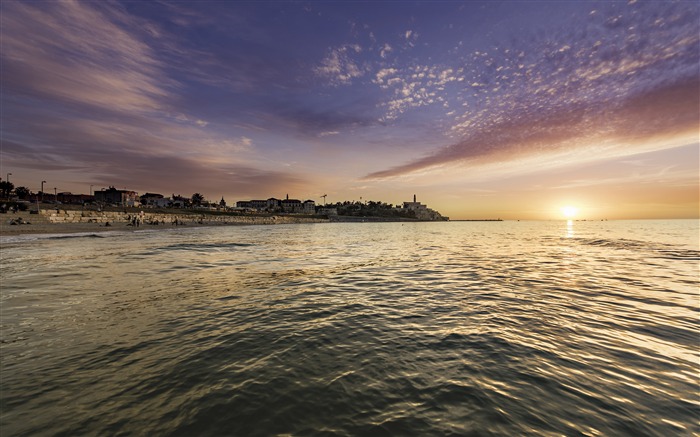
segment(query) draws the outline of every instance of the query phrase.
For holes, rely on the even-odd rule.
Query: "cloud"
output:
[[[380,56],[382,59],[386,59],[386,58],[391,51],[393,50],[391,46],[387,43],[385,43],[380,50]]]
[[[299,104],[287,103],[267,112],[264,116],[279,128],[284,127],[293,129],[304,136],[321,137],[336,134],[346,130],[369,126],[378,124],[374,117],[366,112],[362,113],[356,108],[349,105],[338,110],[331,106],[319,105],[317,107],[297,106]]]
[[[418,33],[412,30],[406,30],[403,36],[407,46],[411,48],[415,47],[415,43],[420,35]]]
[[[12,2],[3,5],[3,89],[17,94],[55,101],[114,110],[143,112],[163,109],[168,92],[166,87],[176,85],[162,76],[162,66],[152,48],[144,41],[156,37],[152,25],[140,26],[142,22],[113,8],[92,8],[80,3],[67,1],[39,4]]]
[[[678,141],[697,140],[697,133],[700,128],[700,110],[697,97],[700,93],[700,81],[696,76],[677,83],[642,93],[626,100],[616,107],[606,108],[580,106],[568,108],[564,111],[559,108],[539,113],[529,112],[516,114],[511,118],[505,118],[486,129],[478,129],[464,139],[423,158],[389,169],[368,174],[365,179],[380,179],[393,177],[451,163],[470,163],[476,165],[486,163],[507,161],[529,156],[537,156],[541,160],[550,155],[574,154],[576,160],[595,160],[615,156],[623,156],[637,153],[641,151],[676,146]],[[568,163],[559,161],[559,165]]]
[[[3,164],[12,167],[46,171],[57,170],[70,173],[81,173],[85,179],[96,184],[138,187],[152,191],[177,191],[193,190],[209,193],[223,192],[230,193],[271,192],[281,186],[303,190],[309,184],[302,177],[277,169],[259,169],[240,159],[241,155],[253,152],[253,141],[246,137],[233,139],[192,137],[189,128],[181,128],[168,124],[151,123],[138,126],[117,124],[94,120],[73,120],[44,116],[40,120],[27,123],[12,134],[19,140],[11,141],[3,138],[2,153]]]
[[[384,121],[396,120],[409,111],[428,106],[441,107],[445,112],[437,122],[447,127],[446,134],[453,143],[406,164],[369,174],[367,178],[387,178],[449,164],[475,164],[508,160],[516,157],[564,154],[580,157],[587,154],[632,154],[655,147],[660,149],[674,143],[675,137],[697,138],[698,123],[698,66],[700,62],[700,36],[697,31],[698,10],[682,4],[645,3],[629,5],[625,10],[600,11],[589,18],[589,22],[577,27],[561,27],[545,35],[520,35],[508,44],[496,44],[489,50],[480,49],[463,55],[456,65],[413,66],[384,68],[377,73],[373,82],[390,94],[381,105],[385,110]]]
[[[373,82],[377,84],[383,88],[389,88],[389,80],[400,71],[395,68],[383,68],[376,73],[375,78]]]
[[[358,45],[354,44],[348,44],[337,48],[331,49],[326,57],[321,61],[321,65],[314,69],[317,75],[327,80],[334,86],[350,84],[353,79],[361,77],[365,74],[365,69],[358,65],[358,61],[352,59],[352,57],[362,52],[362,48]]]
[[[174,56],[186,54],[187,50],[179,51],[168,33],[151,22],[126,13],[118,4],[63,1],[47,3],[12,2],[3,5],[2,34],[2,78],[3,128],[1,153],[3,165],[28,170],[55,171],[100,184],[137,187],[153,190],[223,190],[227,193],[271,189],[277,186],[303,187],[307,185],[303,178],[274,168],[258,168],[250,163],[257,161],[252,138],[214,130],[208,120],[189,114],[181,93],[186,85],[173,78]]]
[[[146,158],[136,155],[127,177],[120,171],[111,173],[103,172],[96,176],[94,180],[96,184],[136,187],[142,187],[166,193],[170,191],[188,193],[186,189],[202,192],[207,196],[217,197],[224,193],[232,193],[240,195],[248,193],[275,193],[281,186],[291,191],[307,189],[308,185],[303,179],[281,171],[265,171],[244,165],[224,164],[216,166],[181,157],[170,156]],[[123,159],[129,156],[119,155]]]
[[[409,109],[436,104],[445,104],[451,90],[446,90],[446,85],[455,82],[461,82],[463,69],[455,69],[443,66],[431,66],[417,65],[400,70],[396,68],[384,68],[378,71],[373,82],[385,90],[389,90],[393,92],[391,99],[379,105],[387,109],[381,120],[395,120]]]

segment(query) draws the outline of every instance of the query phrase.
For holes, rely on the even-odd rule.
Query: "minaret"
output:
[[[414,194],[413,198],[413,202],[416,203],[416,195]]]

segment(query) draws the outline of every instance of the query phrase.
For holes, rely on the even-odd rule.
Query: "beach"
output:
[[[165,229],[186,226],[192,227],[197,226],[221,226],[225,224],[212,222],[212,223],[177,226],[173,224],[132,226],[126,223],[116,222],[107,226],[101,223],[39,223],[35,224],[28,220],[31,224],[12,225],[8,224],[8,220],[3,220],[0,226],[0,236],[12,236],[32,234],[47,234],[80,233],[100,232],[109,231],[133,231],[147,229]],[[234,225],[240,223],[230,223],[229,225]]]
[[[222,216],[192,215],[183,220],[182,215],[175,215],[159,214],[158,224],[151,224],[147,222],[143,222],[136,226],[126,220],[115,220],[107,222],[65,221],[56,222],[42,215],[16,213],[18,214],[5,214],[0,217],[0,236],[12,236],[36,234],[53,234],[86,233],[112,231],[132,231],[152,229],[166,229],[211,226],[229,226],[277,224],[311,223],[326,222],[327,220],[319,218],[284,216],[259,217],[255,216]],[[13,221],[20,221],[27,222],[23,224],[9,224]],[[177,216],[178,224],[172,223]]]

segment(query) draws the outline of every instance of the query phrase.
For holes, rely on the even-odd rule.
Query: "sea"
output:
[[[552,221],[345,223],[209,227],[54,235],[7,236],[0,239],[0,436],[700,436],[700,256],[697,220],[639,221]]]

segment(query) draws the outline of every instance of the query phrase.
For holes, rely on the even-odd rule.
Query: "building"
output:
[[[441,216],[442,215],[438,212],[429,208],[421,203],[416,201],[416,194],[413,197],[413,202],[404,202],[402,210],[407,211],[412,211],[416,219],[421,220],[432,221],[449,220],[449,218]]]
[[[307,200],[303,202],[303,213],[306,214],[315,214],[315,201],[311,200]]]
[[[255,209],[259,211],[263,211],[267,209],[268,205],[268,204],[267,200],[250,200],[249,203],[249,207]]]
[[[297,199],[289,199],[287,195],[287,198],[281,201],[281,207],[283,212],[288,213],[298,213],[303,211],[303,205],[301,201]]]
[[[285,199],[281,200],[274,198],[270,198],[265,200],[236,201],[236,207],[242,209],[247,209],[259,211],[305,214],[315,214],[315,202],[312,200],[307,200],[303,202],[297,199],[289,199],[288,194]]]
[[[274,198],[270,198],[268,199],[267,200],[267,210],[271,212],[275,212],[280,210],[281,208],[281,200]]]
[[[191,202],[189,198],[179,195],[177,195],[173,194],[170,200],[171,207],[176,208],[185,208],[189,206],[190,206]]]
[[[146,193],[140,197],[140,201],[143,206],[162,208],[170,205],[170,199],[165,198],[162,194],[152,193]]]
[[[92,202],[94,200],[94,196],[87,195],[83,194],[73,194],[69,192],[63,192],[59,193],[58,192],[55,200],[63,204],[83,204]]]
[[[112,186],[111,186],[107,189],[96,191],[94,194],[95,201],[110,205],[125,206],[139,206],[140,202],[139,201],[138,192],[127,190],[119,190]]]

